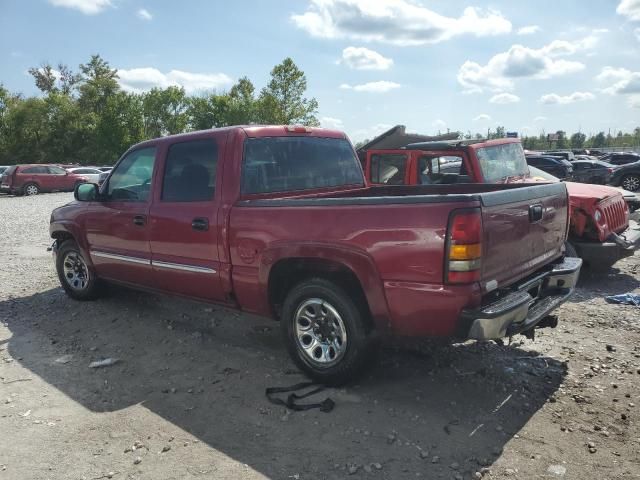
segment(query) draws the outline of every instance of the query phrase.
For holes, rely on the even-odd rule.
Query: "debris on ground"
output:
[[[114,365],[119,362],[119,359],[115,358],[104,358],[106,359],[91,362],[89,365],[89,368],[101,368],[110,366]]]

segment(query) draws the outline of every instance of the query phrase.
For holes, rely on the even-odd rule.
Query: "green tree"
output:
[[[231,101],[228,95],[214,95],[198,97],[191,97],[188,102],[189,103],[186,112],[190,129],[195,130],[201,130],[230,125],[228,121],[230,105]]]
[[[606,146],[606,137],[604,132],[599,132],[596,136],[592,138],[591,142],[591,146],[595,148],[600,148]]]
[[[315,126],[320,125],[317,117],[318,103],[315,98],[308,99],[304,96],[307,86],[307,81],[304,72],[298,68],[291,58],[286,58],[282,63],[275,66],[271,71],[271,79],[268,85],[262,90],[259,98],[258,113],[259,120],[264,123],[283,124],[297,123]]]
[[[556,142],[556,147],[559,149],[566,149],[568,145],[567,146],[567,141],[566,132],[560,130],[556,132],[556,133],[558,137],[557,144]]]
[[[185,91],[182,87],[171,86],[165,89],[155,88],[143,95],[142,101],[144,117],[144,132],[146,137],[150,138],[157,137],[169,134],[177,134],[185,131],[188,124],[188,117],[187,112],[189,104]]]
[[[583,148],[585,144],[586,140],[586,136],[585,134],[580,132],[575,132],[570,138],[570,143],[572,148],[579,149]]]
[[[80,65],[81,74],[79,88],[80,95],[79,102],[82,108],[94,113],[99,114],[104,108],[109,97],[119,91],[117,70],[110,67],[109,63],[103,59],[100,55],[92,55],[90,61],[85,64]]]

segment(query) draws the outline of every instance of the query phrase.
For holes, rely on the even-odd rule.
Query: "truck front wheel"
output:
[[[96,298],[99,292],[99,285],[98,280],[88,265],[76,243],[72,240],[66,240],[60,246],[56,254],[56,269],[61,285],[67,294],[72,298],[78,300],[90,300]]]
[[[366,313],[343,288],[332,282],[321,278],[314,278],[302,282],[293,288],[287,296],[283,305],[281,324],[282,330],[290,355],[297,365],[311,378],[326,385],[339,385],[352,381],[361,373],[374,349],[373,342],[366,321]]]

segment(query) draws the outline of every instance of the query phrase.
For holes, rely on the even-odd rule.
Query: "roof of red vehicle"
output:
[[[213,132],[239,130],[243,130],[248,137],[264,137],[287,136],[307,136],[331,138],[347,138],[344,132],[338,130],[315,127],[301,127],[306,131],[290,131],[298,126],[292,125],[288,126],[284,125],[239,125],[202,130],[155,138],[141,142],[131,148],[149,144],[150,145],[167,141],[172,142],[176,139],[181,139],[202,138]]]

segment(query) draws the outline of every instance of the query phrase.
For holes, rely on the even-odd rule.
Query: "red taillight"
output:
[[[450,218],[447,236],[447,246],[445,270],[447,283],[472,283],[480,280],[480,275],[482,251],[482,221],[480,209],[453,211]]]

